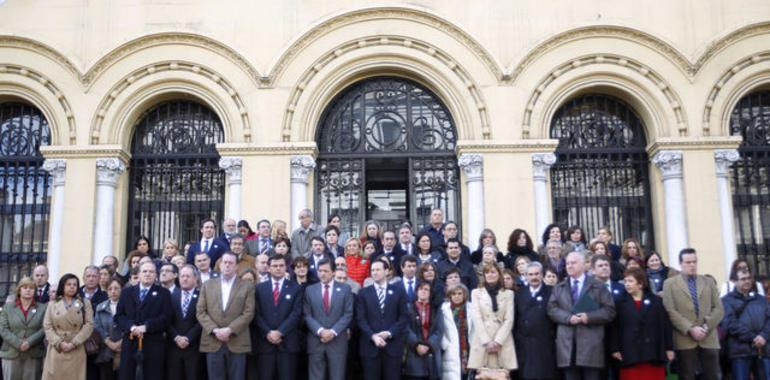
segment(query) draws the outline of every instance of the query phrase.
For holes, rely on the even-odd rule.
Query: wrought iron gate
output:
[[[0,299],[4,299],[12,290],[21,276],[30,275],[35,265],[46,262],[49,216],[51,176],[42,169],[43,159],[38,148],[50,144],[50,131],[46,119],[38,109],[28,104],[12,102],[0,104],[0,190],[0,269]]]
[[[578,225],[582,227],[588,238],[593,237],[601,226],[609,226],[614,234],[614,240],[619,243],[630,237],[637,238],[646,249],[654,249],[654,242],[648,172],[649,162],[645,149],[646,141],[641,121],[630,106],[613,97],[602,95],[588,95],[571,100],[555,113],[551,126],[551,137],[560,140],[556,151],[557,161],[551,169],[552,202],[554,221],[565,226]]]
[[[730,123],[731,134],[743,136],[743,141],[739,149],[740,159],[731,166],[732,189],[736,231],[737,251],[739,256],[748,260],[750,266],[758,276],[765,278],[770,274],[770,106],[770,91],[765,90],[750,94],[740,100],[732,112]]]
[[[130,166],[130,187],[127,250],[132,249],[133,239],[141,235],[149,237],[154,250],[159,251],[165,239],[174,238],[182,245],[199,237],[199,222],[207,217],[219,221],[223,218],[225,174],[218,166],[219,156],[214,145],[223,141],[224,133],[218,116],[204,105],[188,100],[161,103],[145,113],[135,128]]]
[[[394,159],[401,164],[394,171],[402,171],[401,177],[393,179],[394,186],[405,191],[410,221],[417,230],[429,222],[430,211],[438,206],[444,210],[447,219],[458,220],[460,216],[458,174],[455,152],[456,130],[451,115],[435,94],[416,82],[396,77],[374,77],[355,84],[338,95],[325,111],[318,128],[319,159],[316,171],[316,210],[319,220],[325,221],[330,215],[338,214],[342,221],[343,233],[356,237],[361,231],[367,210],[373,207],[367,196],[368,184],[383,178],[367,178],[367,171],[373,167],[373,160]]]

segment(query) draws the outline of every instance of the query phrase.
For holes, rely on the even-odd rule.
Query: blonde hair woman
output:
[[[473,325],[477,327],[471,331],[470,353],[468,360],[468,368],[475,369],[497,369],[514,370],[518,368],[512,333],[514,318],[513,304],[514,300],[514,293],[504,288],[502,283],[503,279],[500,269],[497,265],[488,264],[483,267],[483,277],[479,287],[471,292],[470,314]]]
[[[36,304],[34,299],[36,287],[33,280],[25,276],[19,282],[15,291],[15,300],[7,303],[0,313],[0,335],[4,341],[0,350],[0,356],[2,360],[3,380],[40,379],[42,372],[42,359],[45,353],[43,343],[44,332],[43,327],[43,321],[46,309],[46,303]]]
[[[344,247],[348,277],[363,286],[364,281],[368,277],[371,261],[369,257],[365,256],[362,250],[362,245],[358,238],[352,237],[354,238],[349,238]]]

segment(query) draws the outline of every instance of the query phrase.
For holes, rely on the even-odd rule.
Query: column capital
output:
[[[116,187],[119,176],[126,170],[126,166],[123,161],[115,157],[108,158],[98,158],[96,162],[97,186],[102,185],[106,185]]]
[[[53,186],[60,186],[64,185],[65,180],[66,164],[66,159],[46,159],[43,164],[42,168],[50,174],[53,178]]]
[[[722,178],[726,178],[728,174],[729,168],[732,164],[740,159],[740,155],[737,149],[723,149],[714,151],[714,156],[716,168],[716,176]]]
[[[242,179],[242,161],[243,161],[241,157],[225,156],[226,157],[221,157],[218,164],[220,168],[224,170],[227,175],[227,179],[228,183],[235,184],[240,184]]]
[[[308,177],[310,172],[314,169],[316,165],[315,161],[313,157],[309,155],[293,155],[290,160],[291,174],[291,183],[307,183]]]
[[[674,179],[676,178],[681,179],[683,175],[683,169],[682,164],[683,156],[682,151],[676,150],[661,150],[656,153],[652,159],[652,163],[661,171],[663,180]]]
[[[538,181],[545,181],[547,178],[547,174],[550,167],[554,165],[556,161],[556,155],[553,153],[533,153],[532,156],[533,172],[533,176],[534,180]]]
[[[483,155],[478,153],[464,153],[459,156],[458,162],[458,166],[463,169],[466,176],[466,183],[478,181],[483,181]]]

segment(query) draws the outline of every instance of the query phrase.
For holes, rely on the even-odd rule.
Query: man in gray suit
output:
[[[329,371],[329,378],[333,380],[345,380],[345,361],[347,357],[348,339],[346,332],[352,320],[354,299],[351,289],[347,284],[334,281],[334,274],[331,261],[326,258],[317,263],[316,269],[320,282],[309,286],[305,292],[304,317],[309,331],[307,343],[307,349],[309,356],[309,379],[324,379],[327,367]]]
[[[605,325],[613,321],[616,313],[612,296],[605,286],[595,278],[587,276],[585,272],[586,258],[583,252],[570,252],[566,258],[566,269],[568,276],[565,280],[554,287],[547,308],[548,315],[557,325],[556,350],[557,366],[562,369],[566,380],[600,380],[601,370],[606,366],[604,342]],[[588,296],[586,300],[581,299]]]

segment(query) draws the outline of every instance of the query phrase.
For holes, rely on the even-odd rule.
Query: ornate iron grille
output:
[[[208,217],[219,221],[223,218],[225,174],[218,166],[219,156],[215,144],[223,141],[224,135],[221,123],[217,115],[205,106],[193,101],[184,100],[161,103],[148,111],[141,117],[135,129],[130,166],[130,187],[127,250],[131,249],[135,237],[142,235],[149,237],[155,251],[161,250],[164,240],[170,238],[177,239],[181,245],[199,237],[199,221]]]
[[[738,256],[747,259],[755,274],[765,278],[770,274],[770,109],[770,91],[766,90],[750,94],[740,100],[731,114],[730,125],[731,134],[743,136],[743,141],[739,149],[740,159],[731,166],[731,176]]]
[[[51,176],[42,169],[43,158],[39,150],[40,146],[50,145],[50,132],[47,121],[38,109],[28,104],[12,102],[0,104],[0,194],[0,298],[4,299],[14,287],[22,275],[30,275],[35,265],[46,262],[47,255]]]
[[[602,95],[588,95],[574,99],[563,106],[555,113],[551,126],[551,137],[560,140],[556,151],[557,160],[551,170],[552,203],[554,220],[563,225],[580,225],[589,237],[594,236],[601,226],[609,226],[617,243],[631,237],[639,239],[641,244],[648,249],[654,248],[654,240],[649,189],[648,156],[645,150],[646,143],[642,123],[631,107],[618,99]]]
[[[316,170],[316,212],[323,221],[334,213],[342,218],[343,234],[356,237],[361,231],[367,207],[367,158],[404,157],[404,186],[408,188],[406,200],[409,205],[409,220],[418,228],[429,221],[430,209],[437,207],[444,209],[446,218],[459,221],[459,194],[457,162],[454,151],[457,137],[453,119],[445,106],[433,93],[416,82],[396,77],[375,77],[358,83],[345,90],[332,101],[323,115],[318,129],[319,163]]]

